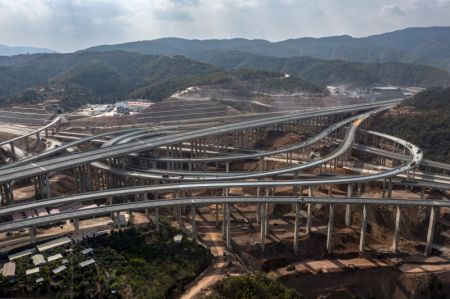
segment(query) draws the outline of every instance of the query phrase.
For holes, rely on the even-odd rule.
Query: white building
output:
[[[133,112],[140,112],[148,108],[152,105],[153,105],[153,102],[143,99],[129,99],[129,100],[118,102],[117,101],[115,105],[118,113]]]

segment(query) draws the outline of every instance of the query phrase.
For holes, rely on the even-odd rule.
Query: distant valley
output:
[[[56,53],[56,51],[51,49],[44,48],[28,47],[23,46],[17,47],[8,46],[6,45],[0,44],[0,56],[11,56],[23,54],[27,54],[46,53]]]

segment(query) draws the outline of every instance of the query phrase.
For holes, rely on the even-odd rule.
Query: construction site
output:
[[[181,298],[201,298],[215,282],[225,277],[260,272],[279,279],[286,285],[298,290],[307,298],[352,298],[358,296],[377,298],[420,298],[435,277],[446,283],[450,278],[450,250],[447,231],[450,225],[449,203],[450,165],[429,159],[411,142],[370,129],[381,113],[395,113],[402,99],[292,96],[280,95],[244,101],[223,96],[219,99],[216,91],[190,88],[163,101],[155,103],[133,115],[91,116],[61,111],[54,102],[0,109],[2,126],[0,156],[2,163],[0,170],[1,198],[0,249],[5,263],[3,275],[13,276],[10,255],[27,250],[35,245],[66,237],[76,242],[130,227],[146,227],[157,233],[165,224],[177,228],[190,238],[204,245],[213,255],[212,263],[197,279],[186,286]]]

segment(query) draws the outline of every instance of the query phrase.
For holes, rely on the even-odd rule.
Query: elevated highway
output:
[[[355,112],[365,110],[399,102],[399,100],[365,104],[342,108],[324,109],[318,111],[270,118],[264,119],[197,130],[186,133],[173,134],[169,136],[149,139],[150,140],[133,142],[125,145],[118,145],[100,149],[74,154],[68,156],[11,168],[0,170],[0,184],[23,178],[37,176],[53,171],[61,170],[105,159],[126,155],[130,153],[144,151],[161,146],[180,143],[186,140],[200,138],[212,135],[217,135],[240,130],[264,126],[276,123],[286,122],[313,117],[323,116],[341,113]]]
[[[25,143],[26,151],[28,152],[30,147],[29,142],[29,137],[35,135],[36,135],[36,140],[40,141],[40,137],[43,132],[45,137],[49,137],[49,129],[53,134],[57,130],[58,130],[61,125],[61,117],[57,116],[47,124],[44,126],[36,129],[23,135],[4,141],[0,142],[0,146],[6,145],[9,144],[11,148],[11,153],[13,157],[15,156],[14,149],[15,148],[14,144],[23,139]]]
[[[421,206],[430,208],[430,219],[425,254],[430,254],[436,218],[440,208],[450,206],[446,200],[407,200],[395,198],[366,198],[353,196],[353,186],[363,183],[398,180],[404,173],[414,172],[424,158],[421,150],[409,142],[393,136],[368,130],[358,130],[359,126],[367,119],[400,101],[396,100],[326,109],[265,118],[182,132],[158,130],[133,129],[84,137],[55,149],[4,167],[0,171],[0,183],[4,186],[18,180],[48,175],[54,172],[73,169],[85,178],[78,180],[81,186],[91,179],[88,175],[95,168],[100,181],[110,180],[119,184],[112,185],[104,184],[99,191],[84,190],[77,194],[17,204],[10,200],[7,205],[0,208],[0,216],[6,219],[15,213],[41,208],[52,208],[75,203],[85,203],[99,200],[106,205],[94,208],[10,222],[0,223],[0,232],[29,228],[32,239],[37,226],[72,219],[77,223],[82,218],[113,214],[125,211],[155,210],[155,216],[161,208],[191,206],[193,234],[196,238],[195,212],[198,205],[223,205],[223,224],[225,241],[230,245],[230,205],[241,203],[258,205],[257,212],[261,220],[261,246],[264,251],[268,223],[267,209],[270,204],[294,204],[296,208],[295,217],[294,252],[298,251],[300,209],[305,206],[307,211],[306,232],[310,233],[311,219],[311,206],[317,204],[329,205],[327,240],[327,249],[331,254],[335,205],[346,205],[345,224],[351,226],[352,207],[363,206],[361,228],[360,251],[364,251],[367,222],[366,207],[373,205],[395,206],[397,211],[393,244],[393,250],[397,251],[399,241],[401,206]],[[249,152],[243,150],[244,131],[270,126],[287,130],[300,120],[308,120],[306,124],[314,123],[317,129],[327,124],[320,119],[341,114],[341,118],[329,118],[335,121],[326,128],[304,142],[269,151]],[[242,172],[229,172],[229,162],[250,159],[259,161],[266,157],[292,153],[293,151],[312,146],[324,140],[329,143],[334,138],[327,138],[337,132],[343,133],[345,127],[345,134],[342,139],[335,138],[329,147],[338,146],[324,156],[302,164],[296,164],[283,168]],[[345,163],[352,149],[400,161],[391,167],[384,167],[375,173],[350,175],[346,174],[304,174],[299,180],[300,171],[325,165],[336,166],[338,159]],[[98,137],[117,136],[104,143],[100,148],[45,160],[41,160]],[[213,150],[220,156],[208,157],[206,151],[207,146],[219,147],[213,142],[206,142],[206,137],[214,141],[224,137],[233,137],[231,146],[239,154],[228,154],[228,148]],[[226,163],[226,172],[185,170],[182,165],[190,163]],[[230,188],[250,188],[257,196],[228,196]],[[147,170],[133,168],[128,159],[142,159],[155,164]],[[291,187],[295,196],[283,197],[270,195],[276,187]],[[140,157],[139,153],[166,149],[166,157]],[[332,186],[347,186],[347,196],[332,197]],[[207,190],[215,195],[221,192],[224,196],[208,196],[200,197],[188,196],[194,190]],[[314,189],[319,186],[328,187],[329,197],[314,197]],[[181,144],[190,144],[191,156],[187,157],[175,156],[180,154]],[[172,163],[180,168],[167,170],[155,167],[159,163]],[[392,152],[376,146],[379,139],[390,144]],[[446,170],[447,166],[429,160],[428,165]],[[173,194],[170,200],[158,200],[161,194]],[[369,136],[374,145],[362,144]],[[310,196],[302,196],[306,188]],[[172,146],[177,150],[176,155],[171,152]],[[289,174],[294,179],[284,180]],[[200,143],[199,149],[191,150]],[[266,196],[260,196],[265,190]],[[282,180],[274,180],[279,176]]]

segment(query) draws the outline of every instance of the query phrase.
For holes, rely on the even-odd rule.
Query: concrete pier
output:
[[[435,228],[436,221],[438,209],[435,207],[431,207],[429,222],[428,230],[427,234],[426,245],[424,254],[425,256],[429,256],[430,255],[432,250],[432,246]]]
[[[363,205],[362,221],[361,226],[360,240],[359,249],[362,254],[365,250],[366,231],[367,229],[367,209],[366,205]]]
[[[225,204],[226,216],[225,227],[226,225],[225,233],[226,245],[227,249],[231,250],[230,230],[230,204]]]
[[[192,239],[195,241],[197,241],[197,235],[196,218],[196,207],[197,206],[193,205],[191,207],[191,216],[192,234]]]
[[[31,244],[34,244],[36,240],[36,236],[37,234],[36,230],[36,226],[33,226],[29,227],[30,240]]]
[[[334,227],[334,204],[330,204],[329,207],[329,218],[327,230],[327,236],[326,245],[327,251],[330,255],[332,252],[333,246],[332,242],[332,238]]]
[[[311,204],[307,204],[307,211],[306,228],[306,234],[308,234],[311,232],[312,218],[312,208]],[[309,190],[309,197],[314,196],[314,188],[313,186],[309,186],[308,192]]]
[[[79,220],[78,218],[74,218],[73,220],[74,230],[74,234],[77,235],[79,234]]]
[[[294,254],[297,254],[298,252],[298,241],[299,235],[300,217],[301,205],[300,203],[296,203],[295,206],[295,212],[294,231]]]
[[[157,233],[158,232],[160,231],[159,218],[159,208],[156,208],[155,211],[154,222],[156,229]]]
[[[261,234],[261,249],[263,253],[265,249],[266,230],[266,219],[267,207],[265,203],[263,203],[261,207],[261,222],[260,220],[261,226],[260,224],[261,231],[260,236]]]
[[[396,212],[395,225],[393,239],[392,249],[394,253],[398,252],[399,239],[400,231],[401,213],[401,207],[399,206],[396,207]]]
[[[345,224],[347,227],[351,226],[351,205],[347,204],[346,206],[345,213]],[[347,187],[347,198],[351,198],[352,196],[353,185],[352,184],[348,184]]]

